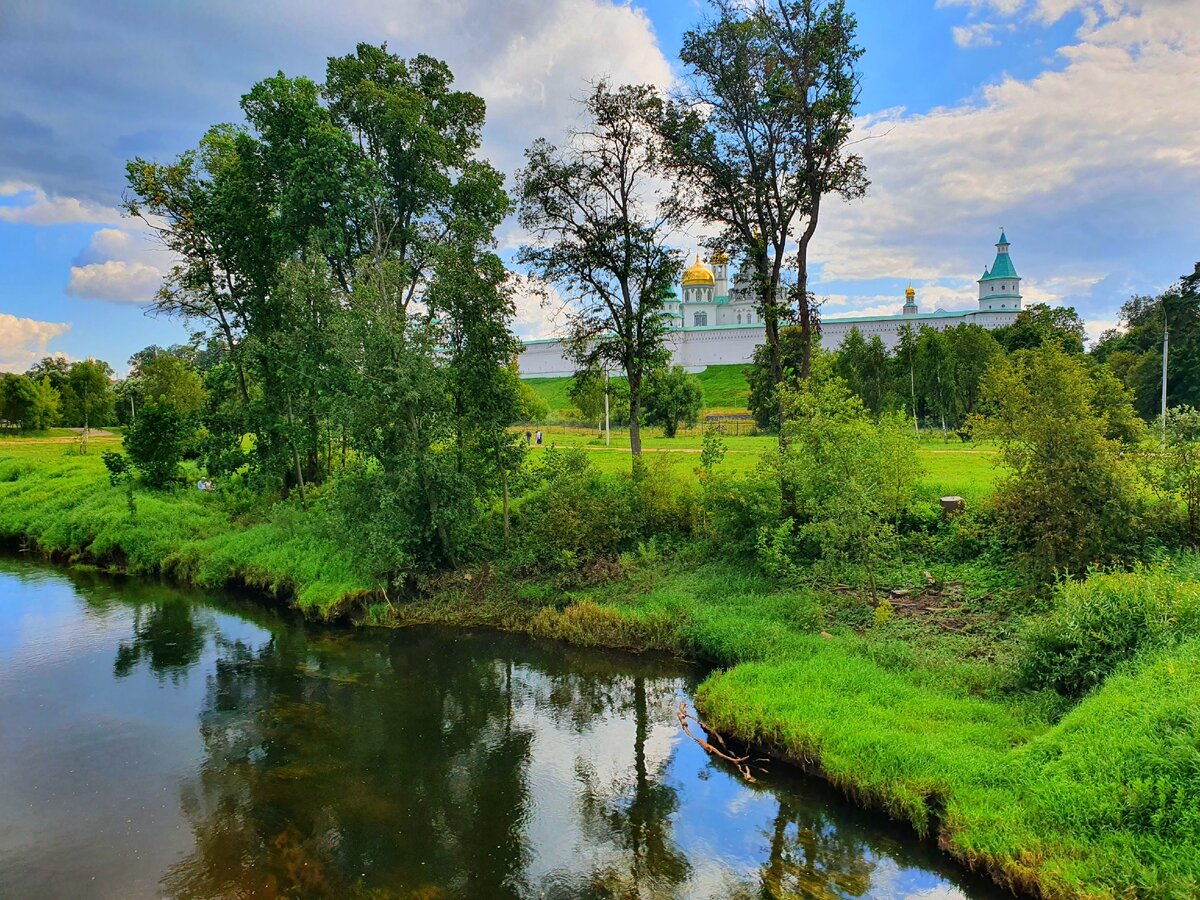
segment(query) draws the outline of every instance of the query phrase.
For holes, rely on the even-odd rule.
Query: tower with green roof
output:
[[[1002,228],[999,242],[995,245],[997,249],[997,254],[991,269],[986,268],[979,282],[979,310],[984,311],[1019,311],[1021,307],[1020,278],[1012,262],[1009,252],[1009,243]]]

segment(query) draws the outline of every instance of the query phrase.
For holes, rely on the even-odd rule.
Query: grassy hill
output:
[[[703,386],[706,411],[743,412],[748,409],[749,386],[745,376],[746,364],[710,366],[696,375]],[[572,379],[568,377],[532,377],[524,380],[545,400],[552,414],[558,411],[572,409],[572,404],[569,395]]]

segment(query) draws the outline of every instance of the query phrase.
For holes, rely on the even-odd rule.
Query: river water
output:
[[[680,733],[673,709],[696,686],[697,671],[672,661],[579,649],[488,632],[316,628],[245,599],[57,568],[0,556],[0,898],[272,897],[455,898],[989,898],[998,896],[904,829],[857,810],[823,785],[780,770],[750,785]]]

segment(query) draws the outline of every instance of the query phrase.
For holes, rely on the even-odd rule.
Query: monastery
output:
[[[755,348],[765,342],[764,328],[744,281],[736,277],[731,284],[728,271],[729,256],[719,252],[710,257],[710,267],[699,260],[684,272],[680,289],[665,305],[664,314],[672,323],[667,338],[673,362],[695,372],[709,365],[751,363]],[[915,289],[909,284],[900,313],[891,315],[821,318],[821,346],[835,350],[855,326],[866,339],[878,334],[889,350],[896,346],[903,325],[943,330],[964,323],[973,323],[990,330],[1011,323],[1021,308],[1020,278],[1011,259],[1007,239],[1002,229],[993,264],[978,281],[978,307],[970,310],[921,312],[917,306]],[[556,377],[573,375],[575,366],[565,358],[561,339],[527,340],[518,362],[522,376]]]

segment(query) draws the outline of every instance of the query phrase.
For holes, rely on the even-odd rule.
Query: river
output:
[[[453,898],[922,898],[999,897],[906,829],[855,808],[826,786],[777,766],[752,785],[681,734],[673,711],[697,684],[698,671],[670,660],[580,649],[491,632],[416,629],[393,631],[319,627],[242,597],[184,590],[152,581],[120,579],[0,555],[0,898],[274,897]]]

